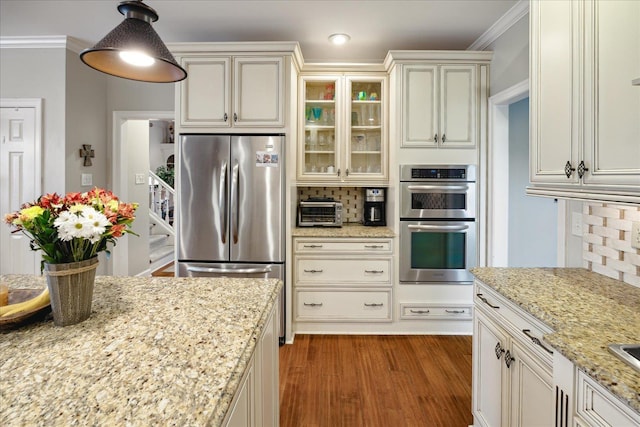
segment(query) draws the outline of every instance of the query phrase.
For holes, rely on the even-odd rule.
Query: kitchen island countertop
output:
[[[5,425],[192,425],[221,425],[283,282],[273,279],[186,278],[153,278],[97,276],[91,317],[80,324],[56,328],[50,318],[14,329],[0,331],[0,417]],[[45,286],[43,277],[10,275],[0,277],[11,288],[41,288]]]
[[[383,226],[367,226],[357,223],[347,223],[340,227],[295,227],[292,231],[292,237],[331,238],[392,238],[396,236],[390,228]]]
[[[640,374],[608,351],[608,344],[640,344],[640,288],[579,268],[487,268],[474,268],[470,271],[483,283],[492,288],[553,329],[554,331],[544,337],[545,341],[571,361],[581,370],[586,373],[634,409],[640,413]]]

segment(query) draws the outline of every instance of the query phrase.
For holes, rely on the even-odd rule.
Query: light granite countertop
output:
[[[552,328],[554,332],[545,336],[545,341],[570,360],[579,368],[640,413],[640,374],[608,351],[608,344],[631,344],[640,343],[640,288],[579,268],[475,268],[470,271],[482,282],[495,290]]]
[[[347,223],[340,227],[297,227],[292,230],[292,237],[308,237],[331,238],[392,238],[396,236],[390,228],[383,226],[367,226],[357,223]]]
[[[186,278],[148,278],[97,276],[95,284],[91,318],[74,326],[55,327],[50,316],[41,321],[10,330],[0,331],[0,417],[3,426],[26,425],[32,426],[107,425],[131,426],[172,425],[188,426],[221,425],[283,282],[273,279]],[[0,277],[11,288],[44,288],[44,278],[35,276],[11,276]]]

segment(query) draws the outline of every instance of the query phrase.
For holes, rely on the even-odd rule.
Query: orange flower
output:
[[[126,227],[126,225],[124,224],[115,224],[117,225],[113,225],[110,230],[111,234],[115,237],[121,237]]]

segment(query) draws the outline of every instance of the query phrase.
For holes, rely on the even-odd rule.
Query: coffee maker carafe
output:
[[[386,215],[385,192],[385,188],[365,188],[364,215],[364,225],[369,226],[386,226]]]

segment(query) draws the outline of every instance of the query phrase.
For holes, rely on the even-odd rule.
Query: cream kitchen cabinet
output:
[[[298,181],[321,184],[384,185],[388,183],[387,160],[387,78],[385,73],[364,73],[352,74],[336,72],[332,74],[322,73],[307,73],[300,77],[298,168]]]
[[[189,131],[193,128],[216,131],[225,128],[282,128],[285,123],[285,81],[284,58],[280,56],[222,56],[206,54],[178,56],[179,63],[187,70],[188,78],[178,84],[179,116],[179,124],[182,129]]]
[[[279,347],[278,343],[279,329],[278,308],[280,304],[276,301],[265,325],[261,335],[256,344],[254,352],[231,403],[229,411],[223,423],[224,427],[270,427],[279,425]]]
[[[367,238],[362,239],[348,238],[294,238],[294,296],[293,319],[298,325],[310,322],[392,322],[392,240]]]
[[[478,137],[477,115],[478,109],[478,90],[475,65],[462,65],[431,64],[427,65],[404,65],[402,69],[401,97],[402,119],[402,131],[401,146],[406,147],[459,147],[476,148]]]
[[[611,392],[595,381],[562,355],[556,352],[553,361],[554,387],[556,391],[556,412],[558,421],[555,425],[559,427],[577,427],[598,426],[621,427],[637,427],[640,423],[640,414],[622,403]]]
[[[474,425],[483,427],[510,426],[554,425],[553,363],[552,350],[540,340],[543,334],[551,331],[550,329],[476,280],[475,285],[475,299],[473,345],[473,405]]]
[[[530,3],[530,77],[531,81],[530,102],[530,178],[532,185],[528,190],[530,194],[613,201],[640,201],[640,86],[632,86],[632,80],[640,76],[640,3],[632,1],[608,0],[553,2],[535,0]]]

